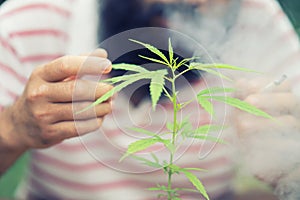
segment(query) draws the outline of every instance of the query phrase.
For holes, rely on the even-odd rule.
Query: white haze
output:
[[[258,31],[251,34],[246,31],[244,35],[240,33],[234,36],[230,35],[234,25],[237,21],[239,1],[231,1],[231,3],[223,8],[228,9],[221,13],[219,8],[215,7],[215,11],[220,13],[205,12],[207,16],[203,15],[193,20],[184,18],[180,13],[173,13],[170,17],[172,28],[190,36],[203,45],[213,59],[213,62],[225,62],[232,64],[249,67],[255,66],[257,70],[261,70],[266,73],[270,74],[269,68],[264,66],[267,66],[271,68],[275,66],[274,56],[281,56],[284,51],[284,47],[280,50],[274,50],[273,55],[269,56],[273,38],[271,37],[261,41],[260,37],[262,36],[260,32],[264,29],[263,27],[269,25],[265,18],[255,19],[255,15],[253,20],[248,16],[250,21],[257,21],[261,20],[261,24],[258,24]],[[240,158],[251,172],[268,183],[276,183],[280,178],[284,177],[292,171],[300,167],[300,136],[299,125],[287,126],[273,122],[277,124],[276,128],[256,132],[237,141],[238,151],[242,153]],[[205,53],[195,50],[195,56],[201,56],[206,59]],[[290,182],[283,178],[279,185],[284,185],[283,182]],[[299,109],[294,114],[300,116]],[[227,12],[227,17],[221,17]],[[279,69],[277,73],[282,73]],[[271,72],[275,76],[279,75]],[[276,113],[274,110],[269,112]],[[203,59],[204,62],[209,60]],[[267,35],[267,32],[262,33]]]

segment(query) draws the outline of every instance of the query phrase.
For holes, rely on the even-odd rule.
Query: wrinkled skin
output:
[[[106,51],[101,49],[96,49],[92,54],[79,56],[64,56],[44,65],[37,67],[32,73],[27,83],[23,93],[16,101],[13,105],[4,109],[0,116],[1,129],[0,142],[0,160],[5,161],[0,167],[1,173],[21,154],[25,151],[32,148],[43,148],[51,146],[60,142],[65,139],[85,134],[95,130],[100,127],[105,115],[111,112],[111,99],[105,102],[96,106],[92,109],[79,113],[78,112],[89,105],[113,87],[112,86],[87,79],[80,78],[85,75],[96,76],[98,77],[111,71],[111,62],[106,59],[107,55]]]
[[[295,170],[296,164],[300,159],[300,117],[299,98],[292,93],[290,82],[288,80],[279,85],[265,91],[263,88],[273,79],[262,79],[248,80],[244,79],[237,82],[237,87],[242,89],[235,95],[240,98],[270,114],[273,118],[272,120],[254,116],[243,112],[237,111],[235,113],[233,119],[235,123],[244,155],[247,167],[249,167],[253,174],[260,179],[274,186],[283,178],[288,175],[290,171]]]

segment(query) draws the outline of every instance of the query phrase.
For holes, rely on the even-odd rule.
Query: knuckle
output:
[[[97,92],[96,93],[96,98],[98,98],[102,96],[114,88],[112,85],[106,84],[98,84],[96,88]]]
[[[105,93],[113,89],[114,87],[112,85],[106,84],[104,85],[100,88],[100,89],[104,91]]]
[[[258,107],[259,105],[259,100],[257,96],[258,95],[251,94],[253,95],[248,95],[250,96],[246,97],[245,102],[246,102],[254,106]]]
[[[73,97],[78,98],[85,96],[86,96],[87,92],[88,92],[88,88],[84,82],[82,81],[77,81],[74,83],[70,84],[69,88],[72,92],[73,90]]]
[[[112,109],[110,103],[106,103],[103,109],[104,113],[107,114],[112,112]]]
[[[36,121],[38,121],[40,123],[44,123],[49,121],[51,117],[51,115],[47,110],[43,110],[37,109],[39,110],[34,110],[33,113],[33,115]]]
[[[70,62],[72,58],[73,57],[69,55],[65,55],[67,56],[64,56],[60,58],[58,58],[60,59],[56,61],[56,66],[58,66],[54,69],[58,70],[55,72],[65,74],[69,69],[68,67]]]
[[[41,135],[40,136],[40,143],[43,145],[50,145],[54,139],[55,137],[56,139],[57,131],[49,127],[46,128],[44,128]]]
[[[29,88],[28,93],[27,91],[26,99],[30,102],[34,102],[40,99],[42,99],[46,97],[49,90],[49,88],[46,84],[42,84],[38,86],[33,88]]]
[[[103,118],[101,117],[102,118],[97,118],[97,127],[96,125],[95,130],[100,128],[102,126],[103,122]]]
[[[64,56],[61,58],[61,64],[60,69],[63,71],[65,71],[68,67],[71,60],[72,56],[68,55]]]
[[[73,137],[78,136],[80,132],[80,128],[75,126],[69,126],[68,128],[64,130],[64,135],[68,136],[69,138],[70,136]]]
[[[30,78],[30,80],[34,79],[36,77],[40,76],[41,71],[45,68],[43,66],[39,66],[35,68],[32,72]]]
[[[238,119],[237,122],[237,128],[239,133],[245,133],[253,128],[253,126],[250,122],[249,124],[249,120],[242,119]]]
[[[108,54],[106,50],[101,48],[100,48],[96,50],[99,55],[105,58],[109,57],[108,56]]]

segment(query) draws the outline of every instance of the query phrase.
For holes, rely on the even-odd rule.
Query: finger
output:
[[[300,126],[298,120],[293,116],[289,115],[285,115],[276,117],[272,120],[263,118],[255,117],[246,114],[244,115],[240,115],[237,119],[237,128],[238,132],[241,136],[244,135],[253,135],[258,133],[261,134],[268,132],[275,133],[281,132],[284,133],[295,132],[299,132],[300,130]]]
[[[265,87],[268,86],[273,83],[275,79],[271,78],[258,78],[256,79],[250,79],[252,80],[244,79],[239,79],[235,84],[237,89],[236,96],[243,99],[244,98],[250,94],[257,93],[265,93],[264,90]],[[291,82],[289,81],[284,81],[279,85],[275,86],[275,85],[268,89],[269,92],[274,92],[272,93],[281,92],[290,92],[291,90]]]
[[[97,49],[92,52],[91,52],[80,54],[80,56],[94,56],[98,57],[107,58],[108,56],[107,52],[106,51],[106,50],[98,48],[99,49]],[[69,77],[63,80],[66,81],[75,80],[77,78],[82,76],[72,76],[70,77]]]
[[[60,122],[53,125],[52,124],[52,128],[56,130],[57,137],[55,138],[62,140],[69,138],[76,137],[95,131],[101,127],[103,120],[103,118],[96,118],[92,119],[79,121],[73,122],[75,121],[70,121]]]
[[[297,113],[299,109],[299,101],[296,97],[296,96],[291,93],[256,93],[258,94],[253,94],[248,96],[245,100],[245,101],[258,108],[265,111],[273,116],[276,116],[288,114],[293,114],[297,115],[299,113]]]
[[[78,113],[78,112],[91,105],[93,103],[91,102],[75,102],[77,103],[72,103],[52,104],[50,107],[51,110],[53,110],[51,120],[50,118],[50,123],[56,123],[65,121],[80,120],[78,121],[102,117],[103,117],[108,114],[111,113],[112,109],[111,102],[105,102],[101,104],[99,104],[92,108],[84,112]]]
[[[83,101],[93,101],[97,99],[102,96],[110,90],[112,89],[112,86],[105,83],[102,83],[91,81],[77,79],[77,80],[72,81],[55,83],[51,83],[49,87],[50,87],[48,94],[48,101],[56,103],[66,102]]]
[[[69,77],[77,76],[90,75],[98,75],[104,74],[110,72],[111,68],[111,62],[107,59],[102,58],[98,57],[84,56],[64,56],[53,61],[47,64],[40,68],[40,74],[43,79],[49,82],[53,82],[62,81]]]
[[[85,53],[81,54],[81,56],[93,56],[107,58],[108,56],[108,55],[107,51],[101,48],[99,48],[95,49],[93,52]]]

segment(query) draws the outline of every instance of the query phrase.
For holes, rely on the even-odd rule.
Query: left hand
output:
[[[292,92],[290,83],[286,81],[279,85],[272,87],[272,91],[263,91],[262,89],[273,80],[270,79],[258,79],[254,80],[241,80],[237,82],[237,88],[241,88],[243,90],[238,91],[236,95],[243,100],[270,114],[274,119],[267,119],[259,117],[240,111],[236,111],[235,115],[236,127],[244,153],[246,163],[254,175],[260,179],[272,185],[277,183],[279,179],[287,175],[290,170],[294,170],[295,167],[299,167],[300,155],[300,101]]]

